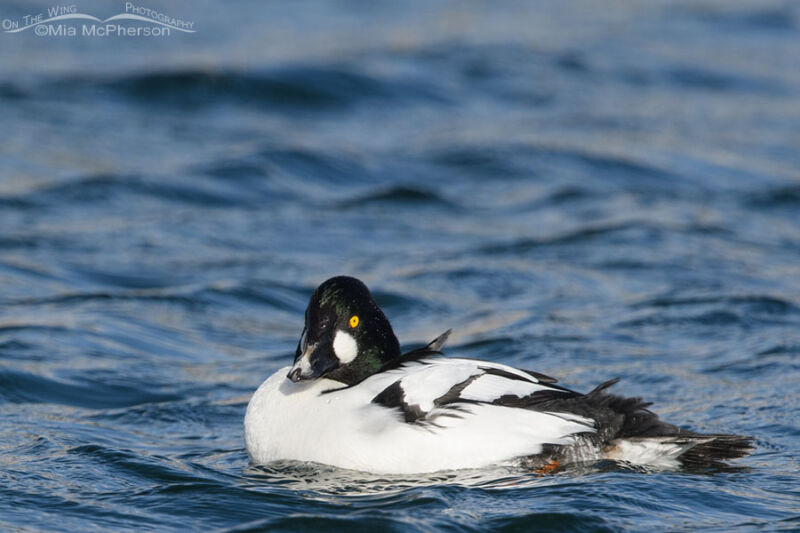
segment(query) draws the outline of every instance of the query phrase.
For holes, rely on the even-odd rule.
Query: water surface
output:
[[[197,32],[162,40],[39,38],[29,31],[0,38],[0,530],[446,531],[793,530],[800,527],[798,394],[800,343],[800,12],[794,2],[698,2],[514,3],[501,10],[489,4],[419,2],[405,6],[356,2],[274,4],[184,2],[159,8],[196,23]],[[665,419],[694,430],[754,435],[758,448],[733,468],[714,471],[645,471],[611,463],[581,465],[547,477],[507,468],[401,477],[379,476],[305,464],[248,465],[241,426],[247,400],[261,381],[291,360],[310,293],[321,281],[340,272],[358,276],[372,288],[404,345],[413,347],[453,327],[448,353],[517,365],[558,377],[563,385],[583,391],[619,375],[618,393],[646,396]],[[20,17],[48,4],[5,3],[0,17]],[[80,10],[105,18],[117,12],[107,3],[81,2]]]

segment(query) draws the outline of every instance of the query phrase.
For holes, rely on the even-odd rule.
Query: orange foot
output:
[[[560,466],[560,461],[554,460],[536,469],[535,468],[533,472],[540,475],[551,474],[555,472]]]

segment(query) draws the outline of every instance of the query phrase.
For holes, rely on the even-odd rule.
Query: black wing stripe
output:
[[[400,380],[393,383],[372,399],[372,402],[389,408],[398,408],[404,415],[405,422],[410,423],[414,423],[425,417],[427,413],[421,409],[419,405],[415,404],[411,405],[405,401],[405,392],[402,388]]]
[[[401,380],[398,380],[387,387],[372,399],[372,403],[378,404],[388,408],[394,408],[398,409],[403,413],[405,422],[410,423],[418,423],[425,422],[425,418],[429,413],[422,410],[418,404],[410,404],[406,401],[405,392],[402,387]],[[433,401],[435,407],[441,407],[446,406],[454,410],[463,410],[455,405],[449,405],[456,402],[463,403],[482,403],[460,398],[459,396],[464,389],[472,382],[483,374],[476,374],[451,387],[447,392]],[[458,415],[452,414],[447,416],[461,417]],[[444,416],[441,413],[437,416]]]
[[[445,394],[434,400],[434,405],[438,407],[446,405],[454,402],[465,401],[460,396],[464,389],[467,387],[478,378],[484,374],[475,374],[450,388]]]
[[[501,396],[490,403],[494,405],[544,411],[547,410],[547,405],[555,401],[560,401],[572,398],[582,397],[584,395],[572,391],[556,389],[550,390],[542,390],[534,392],[532,394],[522,397],[509,394]]]
[[[497,376],[508,379],[512,380],[521,381],[528,383],[532,383],[532,381],[526,377],[498,368],[493,367],[479,366],[478,368],[486,374]]]
[[[506,379],[532,383],[524,377],[505,370],[492,367],[478,367],[479,372],[452,386],[447,392],[433,400],[434,407],[455,411],[468,411],[462,406],[483,404],[540,411],[564,412],[593,419],[597,417],[595,411],[590,405],[594,403],[592,398],[605,396],[604,391],[616,382],[616,379],[602,384],[588,395],[575,392],[553,384],[546,384],[547,389],[539,390],[522,397],[512,394],[505,394],[491,400],[477,400],[460,397],[464,390],[477,380],[486,375],[498,376]],[[418,403],[408,403],[401,379],[391,384],[373,398],[371,402],[388,408],[400,410],[405,422],[419,424],[432,423],[436,417],[446,415],[439,410],[432,418],[430,412],[424,411]]]
[[[537,379],[540,383],[551,384],[559,382],[557,379],[538,372],[532,371],[530,370],[520,369],[521,371],[526,373]]]

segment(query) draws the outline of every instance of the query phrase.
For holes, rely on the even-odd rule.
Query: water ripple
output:
[[[445,100],[432,85],[408,80],[383,80],[348,66],[292,66],[263,72],[212,70],[193,70],[152,72],[120,77],[111,81],[74,79],[68,81],[68,85],[84,88],[88,85],[105,87],[150,104],[159,104],[191,109],[201,106],[218,105],[226,102],[282,110],[338,110],[362,101],[376,100],[383,101],[409,100],[440,101]]]
[[[800,188],[797,181],[798,11],[791,2],[727,3],[516,3],[500,9],[478,3],[270,3],[237,17],[178,0],[164,14],[195,20],[197,33],[158,39],[11,38],[3,40],[0,125],[7,134],[0,148],[0,529],[58,531],[226,531],[277,530],[515,531],[790,530],[798,526],[797,396],[800,344]],[[348,273],[366,280],[406,348],[454,328],[447,355],[488,359],[551,375],[574,390],[588,390],[604,378],[622,377],[617,393],[646,398],[664,419],[696,431],[753,434],[758,445],[751,456],[722,469],[657,470],[604,461],[566,467],[549,476],[512,466],[411,476],[385,476],[290,461],[254,467],[244,447],[242,421],[249,397],[265,378],[292,360],[310,295],[322,279]],[[12,1],[8,19],[28,15],[29,5]]]
[[[97,409],[103,408],[136,405],[142,403],[174,400],[178,398],[175,394],[159,393],[137,383],[105,383],[97,381],[74,383],[48,378],[30,373],[5,369],[0,369],[0,401],[14,403],[51,403]]]

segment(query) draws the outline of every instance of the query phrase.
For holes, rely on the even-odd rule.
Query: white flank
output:
[[[263,383],[249,403],[245,420],[245,436],[248,453],[253,463],[262,464],[283,459],[310,461],[351,469],[379,473],[415,473],[464,468],[476,468],[513,461],[517,458],[541,453],[543,444],[569,445],[576,443],[575,433],[593,432],[578,416],[571,420],[562,416],[530,410],[486,404],[462,404],[457,417],[440,415],[453,414],[447,407],[434,407],[434,400],[455,385],[480,372],[481,361],[442,358],[426,360],[426,364],[415,363],[374,375],[353,387],[342,388],[342,384],[325,379],[294,383],[285,378],[288,369],[281,369]],[[400,379],[407,403],[433,408],[427,415],[436,423],[406,423],[398,410],[372,403],[372,398]],[[474,391],[490,396],[500,392],[494,386]],[[517,384],[517,380],[508,380],[513,392],[522,392]],[[343,390],[324,394],[320,393],[339,388]],[[337,355],[344,355],[337,346]],[[490,380],[485,384],[499,384]]]

